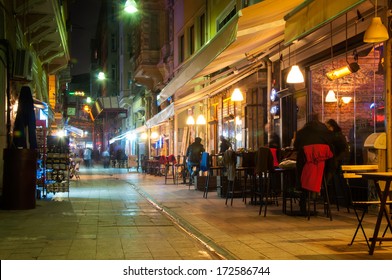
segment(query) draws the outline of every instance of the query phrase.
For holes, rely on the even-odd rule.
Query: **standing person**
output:
[[[188,146],[186,154],[187,158],[187,165],[190,176],[190,183],[194,182],[193,181],[193,177],[198,175],[200,168],[201,154],[205,151],[204,147],[201,143],[202,139],[200,137],[196,137],[194,142],[190,145]],[[193,169],[195,166],[196,170],[194,172]]]
[[[106,150],[102,152],[103,162],[104,169],[105,168],[109,168],[110,162],[110,155],[108,150],[106,148]]]
[[[326,125],[329,131],[331,131],[331,138],[333,149],[336,166],[334,167],[339,167],[342,163],[345,154],[348,150],[348,144],[346,138],[343,134],[341,128],[334,119],[329,119],[326,123]]]
[[[341,172],[341,168],[345,155],[348,150],[348,143],[345,136],[343,135],[341,127],[337,123],[334,119],[329,119],[326,123],[327,128],[331,133],[331,139],[333,148],[334,158],[332,163],[330,176],[328,179],[332,178],[336,193],[337,196],[344,196],[345,194],[343,187]],[[336,202],[338,206],[339,205],[337,200]],[[338,201],[338,197],[336,198]]]
[[[220,136],[220,140],[221,142],[219,148],[220,146],[219,153],[220,154],[222,154],[227,150],[232,147],[231,143],[223,136]]]
[[[86,168],[89,168],[91,165],[91,161],[92,153],[90,149],[88,148],[87,148],[84,150],[83,157],[85,164]]]

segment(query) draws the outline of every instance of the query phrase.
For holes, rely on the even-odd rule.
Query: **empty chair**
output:
[[[271,197],[270,195],[271,183],[271,176],[273,172],[274,168],[274,163],[273,156],[271,150],[267,147],[260,147],[257,151],[255,155],[255,173],[256,183],[253,192],[253,196],[256,203],[258,198],[260,204],[259,211],[259,215],[261,215],[263,204],[265,205],[264,210],[264,218],[267,212],[267,207]]]
[[[369,189],[367,180],[362,179],[362,175],[356,174],[356,172],[360,173],[373,172],[378,171],[378,165],[342,165],[343,177],[345,181],[349,196],[350,201],[350,205],[354,211],[356,217],[358,222],[354,233],[350,243],[349,242],[350,247],[354,242],[356,238],[358,231],[361,230],[368,248],[370,249],[370,243],[362,223],[366,215],[371,207],[379,207],[381,203],[379,199],[377,198],[373,200],[369,198]],[[389,227],[387,226],[384,231],[382,236],[384,237]],[[390,206],[392,205],[392,201],[387,200],[386,204]]]
[[[235,152],[230,148],[224,152],[223,159],[227,174],[227,178],[228,184],[226,194],[226,199],[225,204],[227,205],[228,200],[230,195],[231,199],[231,205],[233,204],[233,200],[235,191],[235,185],[236,167],[237,157]]]
[[[165,169],[164,173],[165,177],[165,184],[167,184],[167,180],[170,179],[174,180],[173,181],[173,184],[176,184],[175,173],[175,169],[176,159],[174,155],[169,155],[166,159],[164,165],[165,165]]]
[[[181,179],[183,184],[186,184],[187,171],[186,164],[186,157],[184,156],[177,156],[177,160],[175,164],[174,165],[175,179],[177,186],[178,184],[180,179]]]

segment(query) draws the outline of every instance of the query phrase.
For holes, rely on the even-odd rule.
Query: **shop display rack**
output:
[[[69,157],[70,159],[69,150],[69,138],[67,137],[47,136],[47,149],[45,171],[45,178],[44,197],[47,193],[68,192],[68,198],[69,196]]]

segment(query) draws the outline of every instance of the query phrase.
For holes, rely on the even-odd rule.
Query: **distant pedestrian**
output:
[[[193,181],[193,177],[198,175],[197,174],[199,173],[200,169],[200,165],[202,153],[205,151],[204,147],[201,143],[202,139],[200,137],[196,137],[194,142],[187,148],[186,157],[187,155],[187,165],[190,176],[190,180],[191,184]],[[195,168],[195,170],[192,169]]]
[[[83,157],[86,168],[90,168],[91,167],[91,163],[92,153],[91,149],[87,148],[84,150]]]

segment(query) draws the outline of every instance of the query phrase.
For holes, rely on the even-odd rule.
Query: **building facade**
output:
[[[385,0],[376,2],[367,0],[333,1],[318,0],[310,1],[282,1],[278,6],[272,1],[180,1],[136,1],[140,10],[137,23],[127,32],[136,38],[128,75],[135,85],[144,87],[139,96],[133,95],[127,106],[133,110],[128,116],[132,116],[121,133],[123,137],[133,134],[134,147],[143,147],[143,153],[149,156],[170,155],[181,155],[194,137],[200,136],[209,153],[217,153],[220,134],[229,139],[236,150],[254,150],[267,144],[277,135],[280,147],[289,146],[297,130],[317,114],[322,122],[332,118],[339,123],[350,144],[350,153],[346,162],[359,164],[366,161],[364,142],[370,134],[384,132],[388,134],[388,105],[389,71],[387,59],[389,52],[386,41],[371,43],[364,42],[364,34],[376,12],[387,27],[389,19],[386,12],[389,7]],[[290,69],[295,64],[299,66],[305,79],[300,83],[289,83],[286,79]],[[354,65],[360,68],[345,76],[329,79],[327,74],[347,65]],[[195,119],[202,114],[206,120],[205,124],[190,125],[185,122],[190,115]],[[235,88],[240,89],[244,98],[242,102],[230,99]],[[334,90],[335,98],[331,100],[325,98],[330,90]],[[140,153],[141,149],[134,149],[131,153]],[[129,96],[124,92],[123,97]]]
[[[48,134],[54,134],[63,124],[62,104],[67,85],[70,80],[70,74],[68,63],[70,58],[68,42],[68,29],[67,25],[68,13],[67,1],[23,1],[19,0],[11,1],[1,0],[0,5],[0,88],[2,93],[0,99],[1,108],[0,121],[0,151],[2,159],[3,150],[11,146],[13,125],[19,93],[22,86],[29,86],[32,91],[35,105],[36,120],[43,119],[47,128]],[[0,173],[3,179],[3,161],[1,161]]]

